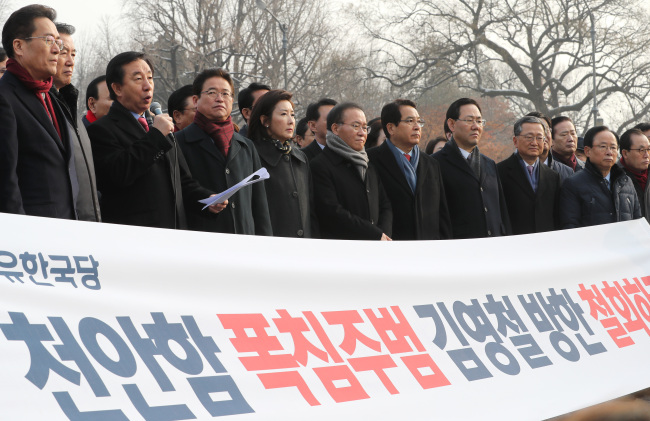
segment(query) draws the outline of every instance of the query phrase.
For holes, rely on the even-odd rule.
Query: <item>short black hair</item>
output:
[[[381,113],[381,122],[384,133],[388,139],[389,137],[389,133],[386,126],[390,123],[392,123],[396,126],[400,124],[400,120],[402,119],[400,107],[405,106],[416,108],[416,104],[412,101],[407,99],[397,99],[393,101],[388,103],[382,108]]]
[[[633,127],[633,129],[637,129],[643,132],[649,131],[650,129],[650,123],[639,123]]]
[[[192,91],[193,95],[200,97],[202,92],[205,81],[211,78],[216,77],[222,78],[228,82],[230,86],[232,91],[231,93],[234,95],[234,83],[232,78],[230,74],[225,70],[221,68],[213,68],[211,69],[206,69],[197,75],[193,82],[192,87]]]
[[[591,128],[585,133],[584,138],[584,147],[593,147],[593,141],[596,135],[599,133],[607,131],[613,134],[618,144],[619,142],[619,138],[617,134],[611,130],[610,130],[608,126],[598,126]]]
[[[320,119],[320,115],[319,108],[323,106],[336,106],[338,101],[328,98],[321,98],[318,102],[309,104],[307,108],[306,115],[307,121],[316,121]],[[329,130],[330,125],[327,129]]]
[[[569,122],[573,123],[573,122],[569,117],[565,116],[556,116],[558,117],[554,117],[551,121],[551,135],[554,139],[555,133],[554,127],[559,124],[563,122],[569,121]]]
[[[87,87],[86,92],[85,101],[87,110],[91,110],[88,106],[88,102],[91,97],[97,99],[99,99],[98,87],[100,83],[106,81],[106,75],[101,75],[92,80]]]
[[[106,82],[109,92],[111,100],[117,100],[116,94],[112,88],[112,84],[115,83],[122,84],[125,74],[123,66],[140,59],[146,62],[154,75],[154,68],[149,58],[142,52],[129,51],[118,54],[109,61],[106,70]]]
[[[253,94],[257,91],[261,90],[265,90],[270,91],[271,89],[270,87],[264,84],[253,82],[246,88],[240,91],[238,95],[238,105],[240,114],[244,108],[252,108],[254,100]]]
[[[36,29],[34,20],[38,18],[46,18],[54,22],[56,19],[56,11],[52,8],[45,6],[36,4],[32,4],[21,8],[12,13],[5,23],[2,32],[2,44],[9,58],[14,58],[13,41],[16,39],[22,39],[30,37]]]
[[[369,131],[367,137],[366,143],[364,144],[364,148],[367,149],[377,146],[379,137],[382,132],[382,121],[381,117],[376,117],[368,122]]]
[[[297,122],[296,127],[296,135],[301,137],[304,138],[306,133],[308,129],[308,122],[306,118],[307,117],[304,117]]]
[[[62,34],[72,36],[76,32],[76,28],[73,26],[68,24],[57,22],[56,21],[55,26],[60,36]]]
[[[342,119],[345,111],[349,109],[358,109],[362,111],[364,110],[358,104],[351,102],[347,102],[336,105],[330,112],[327,117],[327,130],[331,131],[332,124],[339,124],[343,122]]]
[[[630,150],[632,142],[631,139],[632,135],[636,134],[637,135],[645,136],[642,130],[634,128],[633,128],[624,132],[620,138],[619,147],[622,154],[623,149],[624,150]]]
[[[481,108],[477,101],[471,98],[460,98],[452,103],[447,110],[446,115],[445,121],[450,119],[457,120],[460,116],[460,110],[462,106],[467,105],[475,105],[479,110],[483,114]]]
[[[4,49],[5,48],[0,48],[0,62],[2,62],[6,60],[7,59],[7,55]]]
[[[171,94],[168,99],[167,106],[167,112],[173,119],[173,115],[174,111],[178,111],[182,113],[187,105],[187,98],[193,96],[193,86],[188,84],[178,89]]]

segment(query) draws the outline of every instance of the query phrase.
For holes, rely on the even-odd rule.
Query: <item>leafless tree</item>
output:
[[[279,24],[265,11],[258,8],[253,0],[136,0],[130,3],[139,13],[131,13],[137,28],[135,37],[146,51],[156,60],[156,92],[160,100],[165,100],[170,92],[192,81],[201,70],[211,67],[222,67],[227,69],[235,80],[237,89],[255,81],[266,83],[273,87],[284,88],[284,76],[282,46],[282,34]],[[323,71],[331,69],[330,62],[337,54],[337,37],[332,35],[334,28],[328,23],[324,0],[305,1],[301,0],[268,0],[267,7],[288,29],[287,74],[287,89],[295,93],[294,100],[303,104],[328,90]]]
[[[518,113],[535,109],[551,116],[569,113],[583,123],[589,118],[593,93],[590,10],[595,18],[596,87],[598,103],[612,111],[610,117],[616,117],[620,129],[647,115],[650,108],[650,58],[646,53],[650,30],[647,16],[640,2],[616,0],[451,0],[442,2],[437,0],[399,0],[390,10],[390,16],[382,16],[376,26],[367,25],[369,35],[388,51],[384,56],[392,66],[376,70],[373,76],[386,79],[398,87],[410,83],[422,90],[430,89],[452,78],[461,86],[488,97],[507,97]]]

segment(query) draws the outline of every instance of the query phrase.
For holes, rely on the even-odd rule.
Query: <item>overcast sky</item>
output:
[[[37,3],[44,4],[54,8],[57,12],[57,20],[61,22],[73,25],[77,30],[79,35],[89,35],[94,33],[94,28],[104,15],[109,16],[113,15],[118,16],[121,11],[122,0],[38,0],[9,0],[12,11],[27,5]]]

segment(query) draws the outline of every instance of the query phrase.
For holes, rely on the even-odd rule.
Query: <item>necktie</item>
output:
[[[610,182],[608,179],[604,179],[605,184],[609,191],[610,189],[611,191]]]
[[[532,180],[534,168],[532,165],[528,165],[527,167],[529,174]]]
[[[407,160],[408,161],[410,162],[411,158],[412,157],[408,154],[404,154],[404,156]]]
[[[150,131],[149,130],[149,127],[147,122],[145,118],[142,116],[141,115],[138,119],[138,121],[143,127],[146,132]]]

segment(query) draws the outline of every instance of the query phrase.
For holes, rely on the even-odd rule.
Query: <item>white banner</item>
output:
[[[650,227],[644,220],[543,234],[488,239],[427,242],[365,242],[292,239],[210,234],[68,221],[0,214],[0,420],[71,420],[78,421],[219,419],[248,420],[478,420],[541,420],[649,387],[650,383]]]

